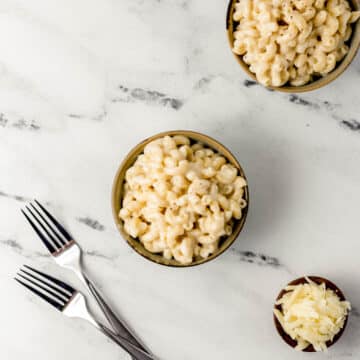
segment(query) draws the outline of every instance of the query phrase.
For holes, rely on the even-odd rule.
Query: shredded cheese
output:
[[[281,306],[281,311],[275,308],[274,314],[284,330],[292,339],[297,341],[297,345],[295,349],[300,351],[306,349],[311,343],[316,351],[327,351],[326,342],[332,341],[336,334],[342,329],[351,306],[348,301],[342,301],[333,290],[327,289],[324,283],[318,284],[307,278],[307,283],[303,284],[286,286],[285,290],[287,291],[275,304]]]

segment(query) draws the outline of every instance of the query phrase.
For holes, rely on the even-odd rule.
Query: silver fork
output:
[[[64,314],[69,317],[81,318],[89,322],[104,334],[130,354],[135,360],[151,360],[156,359],[133,344],[125,338],[118,336],[105,326],[96,320],[89,310],[86,304],[85,297],[79,292],[64,282],[28,266],[24,265],[15,278],[18,282],[46,301]]]
[[[23,210],[21,210],[24,215],[49,251],[56,263],[65,268],[72,270],[89,290],[96,300],[99,306],[116,333],[125,338],[138,347],[149,354],[151,354],[130,330],[126,324],[118,318],[110,307],[105,301],[96,288],[85,273],[82,264],[82,253],[81,249],[72,237],[58,221],[36,200],[34,200],[35,206],[32,202],[26,207],[28,214]]]

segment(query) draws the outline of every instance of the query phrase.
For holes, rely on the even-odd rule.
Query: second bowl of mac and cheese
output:
[[[117,227],[130,246],[141,255],[154,262],[164,265],[182,267],[197,265],[212,260],[230,247],[242,229],[247,215],[249,198],[248,187],[244,172],[235,157],[225,147],[215,140],[205,135],[190,131],[170,131],[153,136],[145,140],[132,149],[120,166],[114,181],[112,199],[113,214]]]
[[[348,66],[355,56],[360,45],[360,17],[359,4],[358,0],[230,0],[227,15],[227,30],[229,42],[233,53],[241,66],[254,80],[267,87],[284,92],[302,92],[314,90],[326,85],[337,78]]]

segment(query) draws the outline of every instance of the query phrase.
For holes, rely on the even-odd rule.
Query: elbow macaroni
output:
[[[124,224],[124,230],[131,236],[140,240],[148,251],[161,254],[167,259],[174,259],[184,264],[192,263],[194,257],[206,258],[212,254],[218,249],[220,239],[231,234],[234,220],[242,218],[242,211],[247,205],[244,195],[244,189],[247,185],[246,180],[238,174],[238,170],[221,155],[199,143],[192,144],[186,136],[166,136],[151,142],[145,146],[144,151],[126,173],[122,206],[119,215]]]
[[[351,38],[351,24],[357,21],[360,16],[360,11],[352,11],[347,0],[237,0],[233,17],[234,21],[239,22],[234,33],[233,53],[243,56],[243,61],[249,65],[249,70],[255,74],[259,82],[266,86],[272,86],[279,87],[288,82],[293,86],[300,86],[312,80],[314,76],[324,76],[335,68],[338,61],[342,60],[348,51],[348,46],[343,44]]]

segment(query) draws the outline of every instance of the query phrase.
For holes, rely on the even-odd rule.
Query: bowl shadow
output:
[[[295,190],[295,186],[291,179],[293,175],[293,168],[292,163],[285,153],[281,151],[281,147],[272,146],[279,142],[276,138],[260,129],[259,130],[252,128],[251,131],[245,133],[241,128],[242,122],[237,118],[227,119],[225,130],[223,126],[220,131],[218,127],[208,129],[208,134],[214,137],[227,146],[233,153],[242,165],[247,177],[250,197],[251,201],[249,207],[248,217],[242,233],[240,234],[241,242],[235,242],[234,247],[250,248],[254,247],[254,241],[258,241],[269,236],[269,232],[276,232],[286,218],[288,210],[291,205],[292,194]],[[232,130],[226,132],[226,127]]]

